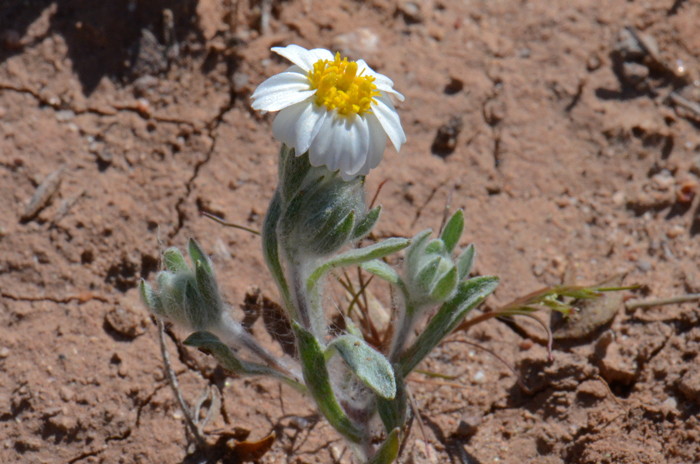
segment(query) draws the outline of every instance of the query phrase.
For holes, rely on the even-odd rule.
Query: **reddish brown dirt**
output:
[[[220,226],[199,216],[202,209],[258,229],[275,185],[277,144],[272,137],[271,118],[251,111],[249,97],[256,85],[288,65],[268,50],[288,43],[337,49],[391,77],[407,100],[398,107],[409,141],[398,155],[388,147],[384,163],[367,178],[369,192],[389,178],[378,200],[386,207],[377,234],[409,236],[427,227],[438,228],[448,195],[468,216],[464,242],[477,244],[477,273],[500,275],[501,285],[486,305],[494,307],[545,285],[559,284],[570,262],[576,283],[593,283],[626,271],[626,283],[641,283],[648,299],[700,291],[700,196],[694,196],[700,172],[700,115],[673,102],[671,90],[692,102],[700,101],[700,3],[684,0],[547,2],[504,0],[368,0],[294,0],[272,3],[269,25],[260,20],[261,3],[217,0],[152,1],[8,0],[0,9],[0,463],[155,463],[188,461],[183,418],[164,379],[155,328],[136,296],[138,278],[152,278],[158,267],[159,246],[184,246],[188,237],[197,237],[212,255],[228,300],[237,307],[250,284],[276,294],[261,258],[257,236]],[[551,363],[543,347],[531,344],[504,322],[490,321],[456,337],[482,344],[515,365],[534,394],[525,394],[508,370],[487,353],[463,344],[445,344],[421,367],[457,377],[449,382],[415,374],[409,382],[423,418],[426,443],[415,425],[404,462],[523,463],[687,463],[700,461],[700,314],[697,303],[618,312],[607,333],[579,342],[557,342]],[[246,428],[254,441],[276,430],[278,440],[261,462],[332,462],[345,448],[328,424],[313,421],[312,402],[269,380],[227,378],[206,355],[188,350],[178,355],[170,344],[184,396],[192,402],[210,383],[222,389],[224,413],[205,429],[213,442],[220,431]],[[618,41],[627,26],[657,40],[659,60],[643,61]],[[62,166],[61,182],[52,198],[32,217],[22,217],[39,184]]]

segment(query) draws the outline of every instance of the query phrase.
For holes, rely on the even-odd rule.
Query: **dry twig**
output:
[[[686,303],[700,300],[700,293],[693,294],[689,294],[666,298],[647,300],[643,301],[639,300],[632,300],[625,303],[625,308],[629,311],[639,308],[645,308],[657,306]]]
[[[183,413],[188,428],[192,435],[195,439],[197,447],[204,447],[206,443],[197,424],[196,420],[184,399],[180,390],[176,375],[173,371],[166,343],[165,336],[164,322],[158,319],[158,327],[160,346],[162,356],[165,370],[170,386]]]

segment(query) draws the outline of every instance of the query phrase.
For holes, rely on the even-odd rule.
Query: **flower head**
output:
[[[379,164],[382,158],[388,136],[397,151],[406,140],[398,115],[388,95],[393,93],[401,102],[405,98],[393,89],[393,83],[389,78],[373,71],[363,60],[349,61],[324,49],[307,50],[297,45],[290,45],[284,48],[276,47],[271,50],[294,63],[286,71],[271,77],[261,84],[252,95],[254,109],[265,111],[279,111],[273,125],[273,134],[279,141],[294,149],[297,157],[308,151],[312,166],[327,166],[330,171],[339,171],[344,180],[349,180],[359,175],[365,175]]]

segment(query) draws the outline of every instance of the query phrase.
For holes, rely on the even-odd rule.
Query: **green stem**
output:
[[[284,270],[280,261],[277,234],[277,225],[281,215],[281,197],[278,189],[275,193],[269,205],[263,224],[262,236],[263,254],[266,263],[278,287],[286,308],[293,320],[298,320],[299,316],[297,308],[292,299],[290,289],[284,274]]]
[[[416,314],[419,308],[417,306],[412,300],[409,295],[405,285],[396,285],[402,291],[404,298],[404,308],[402,317],[400,321],[400,325],[393,341],[389,359],[392,363],[397,362],[403,352],[414,325]]]

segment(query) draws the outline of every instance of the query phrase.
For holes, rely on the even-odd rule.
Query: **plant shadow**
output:
[[[150,0],[146,2],[131,0],[113,0],[102,2],[91,0],[6,0],[0,3],[0,63],[55,34],[60,35],[67,45],[67,55],[74,71],[81,82],[83,92],[87,97],[95,90],[102,78],[106,76],[115,80],[132,80],[142,74],[157,74],[167,70],[168,61],[165,55],[165,29],[172,26],[175,38],[181,40],[193,33],[201,40],[201,33],[193,20],[198,0]],[[48,28],[36,36],[30,36],[31,26],[43,17],[48,20]],[[142,56],[152,57],[143,70],[134,68]],[[168,19],[165,10],[172,12],[172,23]]]

